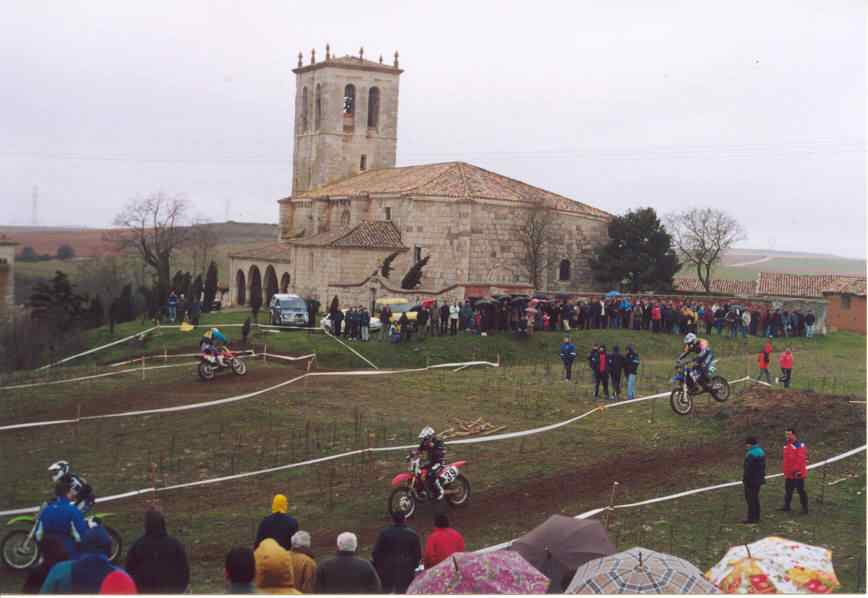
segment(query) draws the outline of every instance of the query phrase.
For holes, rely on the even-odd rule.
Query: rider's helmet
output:
[[[70,470],[70,466],[68,462],[62,460],[52,464],[48,469],[52,481],[57,482],[61,480],[62,478],[68,474]]]
[[[690,347],[692,347],[698,340],[696,334],[692,333],[688,333],[684,338],[684,344]]]
[[[428,444],[434,436],[435,432],[433,428],[429,426],[423,428],[418,437],[422,444]]]

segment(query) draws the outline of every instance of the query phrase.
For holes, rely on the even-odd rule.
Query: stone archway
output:
[[[250,269],[248,274],[249,284],[248,292],[250,297],[249,301],[252,306],[254,303],[254,296],[258,295],[260,303],[262,299],[262,279],[260,271],[257,266],[253,265]]]
[[[245,305],[246,297],[247,293],[246,282],[246,278],[243,271],[239,269],[236,274],[236,305],[241,306]]]
[[[266,269],[265,276],[265,302],[266,304],[270,303],[271,299],[278,291],[278,282],[275,270],[273,266],[269,265]]]
[[[290,276],[288,273],[284,273],[281,278],[280,285],[280,292],[285,294],[289,292],[290,280]]]

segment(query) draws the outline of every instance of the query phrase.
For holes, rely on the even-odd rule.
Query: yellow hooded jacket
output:
[[[254,553],[256,569],[255,578],[256,586],[262,593],[277,594],[302,594],[294,585],[294,579],[292,559],[289,552],[284,549],[273,539],[267,538],[261,542]]]

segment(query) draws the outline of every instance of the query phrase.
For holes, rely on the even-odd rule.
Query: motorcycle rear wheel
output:
[[[113,563],[117,564],[121,562],[121,558],[123,547],[123,541],[121,536],[117,531],[112,528],[107,526],[103,526],[106,532],[108,533],[112,540],[112,544],[109,559]]]
[[[715,376],[711,378],[710,393],[714,400],[721,402],[725,402],[730,396],[730,387],[728,381],[724,378],[720,376]]]
[[[235,357],[232,361],[231,366],[234,373],[239,376],[244,376],[247,372],[247,367],[245,362]]]
[[[684,416],[688,415],[692,412],[694,404],[691,396],[685,395],[684,391],[680,388],[672,391],[670,398],[670,403],[671,407],[676,414]]]
[[[29,535],[29,530],[18,529],[10,532],[3,538],[0,551],[4,565],[9,568],[16,570],[24,570],[36,563],[39,557],[39,550],[38,545],[35,539],[31,539],[29,545],[26,550],[21,548]]]
[[[198,368],[198,373],[200,378],[204,381],[209,381],[213,379],[215,375],[215,367],[208,363],[203,361],[199,363]]]
[[[409,488],[405,487],[399,487],[391,492],[388,502],[388,511],[390,515],[397,513],[403,513],[406,518],[410,518],[415,513],[416,507],[416,500]]]
[[[469,501],[471,490],[470,481],[464,475],[459,475],[452,483],[447,486],[447,490],[460,490],[460,492],[453,494],[448,494],[447,497],[449,504],[455,507],[464,507]]]

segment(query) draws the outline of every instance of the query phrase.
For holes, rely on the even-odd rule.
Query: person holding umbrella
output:
[[[571,371],[573,363],[576,357],[576,347],[571,341],[570,337],[564,337],[562,344],[560,346],[560,357],[564,366],[564,380],[567,382],[571,381]]]

